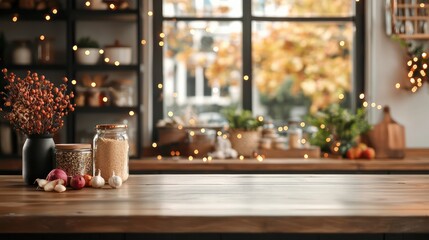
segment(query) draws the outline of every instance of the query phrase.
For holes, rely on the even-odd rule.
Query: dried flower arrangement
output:
[[[0,93],[3,97],[4,103],[4,107],[0,107],[0,111],[7,112],[5,117],[11,124],[14,129],[27,135],[54,134],[63,126],[64,122],[63,117],[74,111],[74,105],[70,102],[74,96],[73,92],[68,94],[66,84],[68,80],[64,77],[64,83],[57,87],[42,75],[40,76],[36,73],[32,73],[28,71],[27,76],[23,78],[18,77],[13,73],[8,74],[7,69],[3,69],[4,78],[8,83],[5,88],[5,92]]]

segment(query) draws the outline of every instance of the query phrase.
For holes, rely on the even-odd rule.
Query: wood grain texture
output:
[[[0,233],[66,233],[115,232],[146,233],[429,233],[429,177],[425,175],[306,175],[132,175],[121,189],[94,189],[72,190],[61,193],[37,191],[34,187],[23,186],[21,176],[0,176]]]

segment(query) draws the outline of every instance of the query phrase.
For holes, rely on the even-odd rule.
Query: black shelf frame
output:
[[[131,111],[132,111],[136,114],[139,110],[139,107],[127,107],[107,106],[102,106],[100,107],[76,107],[75,109],[75,113],[79,114],[84,113],[88,114],[101,113],[120,113],[127,114]]]
[[[137,152],[131,158],[137,158],[141,156],[142,148],[142,118],[143,114],[141,106],[142,104],[142,90],[143,72],[142,68],[143,64],[143,57],[141,41],[143,37],[142,30],[143,25],[142,4],[142,0],[135,0],[135,6],[133,9],[119,10],[96,10],[78,9],[76,5],[76,1],[70,1],[66,0],[63,8],[58,9],[57,14],[53,14],[51,9],[41,10],[29,10],[13,8],[11,9],[0,9],[0,21],[12,21],[13,16],[18,16],[18,21],[47,22],[45,17],[48,13],[51,18],[48,22],[56,22],[61,21],[66,23],[66,31],[65,54],[66,58],[64,64],[38,64],[20,65],[3,63],[1,67],[5,67],[11,70],[29,70],[34,71],[47,70],[63,72],[69,80],[75,79],[78,72],[90,72],[105,71],[110,72],[121,71],[136,72],[136,88],[137,101],[135,106],[127,107],[108,106],[98,107],[76,107],[76,111],[67,116],[65,129],[67,142],[76,142],[76,114],[100,114],[104,113],[123,114],[129,114],[130,110],[134,112],[134,118],[136,118],[137,128],[136,138]],[[135,39],[137,49],[133,49],[133,54],[137,54],[137,62],[129,65],[121,65],[117,66],[109,64],[85,65],[81,65],[76,63],[72,47],[76,42],[76,22],[80,21],[121,21],[135,25],[137,39]],[[21,157],[17,154],[0,154],[0,159],[7,158],[16,158]],[[67,86],[70,90],[75,92],[75,86],[69,81]]]
[[[18,16],[18,21],[42,21],[40,22],[47,21],[44,16],[48,15],[50,16],[50,20],[48,21],[67,21],[68,11],[64,9],[58,9],[58,10],[57,14],[53,14],[50,9],[42,10],[34,10],[18,9],[12,8],[14,9],[0,9],[0,19],[3,20],[12,20],[12,17],[17,16]]]
[[[127,114],[131,111],[135,112],[133,117],[137,118],[137,137],[136,135],[137,152],[130,158],[137,158],[141,156],[142,148],[142,113],[140,108],[141,104],[141,90],[143,78],[141,69],[142,61],[142,49],[141,45],[142,33],[142,5],[141,0],[135,0],[136,5],[135,9],[123,10],[95,10],[77,9],[74,1],[67,1],[67,8],[69,12],[67,20],[67,47],[67,58],[69,79],[76,79],[77,72],[118,71],[128,71],[137,73],[137,101],[135,107],[118,107],[114,106],[92,107],[76,107],[76,111],[69,116],[70,122],[67,127],[67,138],[68,142],[76,142],[76,114],[97,114],[106,113]],[[137,51],[137,63],[128,65],[97,64],[95,65],[82,65],[76,63],[72,47],[76,42],[76,22],[81,21],[116,21],[135,22],[137,37],[136,41]],[[71,86],[75,92],[74,85],[69,85]]]

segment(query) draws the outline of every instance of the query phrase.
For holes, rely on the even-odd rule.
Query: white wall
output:
[[[406,137],[406,145],[410,148],[429,147],[429,128],[427,123],[429,123],[429,83],[425,83],[420,91],[413,94],[408,91],[395,89],[395,83],[405,81],[407,77],[407,66],[406,68],[407,57],[405,49],[400,46],[399,43],[391,39],[385,32],[385,1],[375,0],[367,1],[367,50],[366,55],[367,59],[366,64],[367,71],[366,76],[366,90],[367,100],[378,104],[390,106],[392,117],[399,123],[405,125]],[[381,111],[372,109],[370,115],[370,119],[372,123],[378,123],[381,119]]]

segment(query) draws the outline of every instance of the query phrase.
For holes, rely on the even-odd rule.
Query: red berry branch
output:
[[[27,135],[42,134],[54,134],[63,126],[64,122],[63,117],[74,111],[74,105],[70,102],[74,96],[73,92],[67,95],[67,87],[65,84],[68,80],[64,78],[64,83],[57,87],[42,75],[40,76],[36,73],[31,73],[29,70],[25,78],[18,77],[13,73],[8,74],[7,69],[3,69],[4,78],[8,83],[5,87],[5,91],[0,93],[4,101],[4,107],[0,107],[0,111],[6,111],[5,118],[10,122],[14,129]]]

